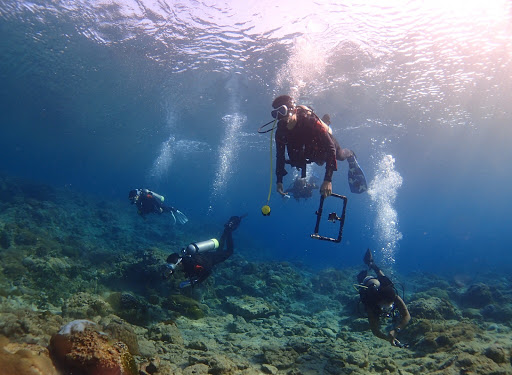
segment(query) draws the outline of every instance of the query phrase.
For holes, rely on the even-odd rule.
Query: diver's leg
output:
[[[349,149],[343,148],[342,149],[335,137],[331,135],[331,137],[335,145],[336,151],[336,159],[339,161],[343,161],[350,157],[354,155],[353,151]]]

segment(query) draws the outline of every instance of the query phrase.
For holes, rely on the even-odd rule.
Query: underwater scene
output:
[[[508,0],[435,0],[257,1],[133,0],[0,1],[0,375],[257,375],[369,374],[512,375],[512,249],[509,243],[512,179],[512,3]]]

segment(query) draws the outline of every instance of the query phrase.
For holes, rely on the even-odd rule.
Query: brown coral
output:
[[[47,351],[43,348],[38,346],[33,348],[26,344],[19,344],[9,343],[8,339],[4,337],[0,337],[0,368],[2,374],[11,375],[56,375],[58,374],[49,357]]]
[[[106,335],[98,331],[92,326],[86,326],[83,330],[79,331],[73,330],[66,332],[62,330],[58,333],[52,336],[49,347],[51,357],[57,367],[67,373],[72,373],[78,375],[136,375],[135,363],[126,345],[120,342],[113,344],[110,343]]]

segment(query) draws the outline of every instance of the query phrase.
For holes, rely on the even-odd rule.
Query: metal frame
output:
[[[310,235],[312,239],[317,239],[322,240],[329,241],[337,243],[341,242],[344,223],[345,221],[346,209],[348,198],[345,196],[333,193],[329,196],[333,197],[338,198],[343,200],[343,207],[341,217],[340,217],[334,212],[330,213],[326,219],[334,223],[339,220],[340,224],[339,233],[337,238],[333,238],[324,236],[318,234],[323,210],[323,205],[325,198],[323,195],[320,198],[319,208],[315,213],[317,216],[315,228],[314,233]]]

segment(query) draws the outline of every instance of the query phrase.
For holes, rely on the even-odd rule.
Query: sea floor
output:
[[[199,233],[186,225],[169,231],[155,221],[148,225],[130,208],[72,192],[2,176],[0,182],[0,375],[53,374],[95,375],[240,374],[454,374],[512,374],[512,297],[510,276],[493,274],[444,276],[420,273],[393,276],[408,306],[412,320],[397,338],[408,347],[398,348],[373,336],[353,285],[359,269],[326,269],[314,272],[297,263],[248,260],[245,255],[259,249],[241,249],[227,261],[216,267],[212,276],[197,288],[179,289],[180,274],[164,280],[162,272],[170,248],[179,248],[191,238],[207,238],[219,228],[202,226]],[[90,320],[91,330],[58,334],[61,327],[76,320]]]

